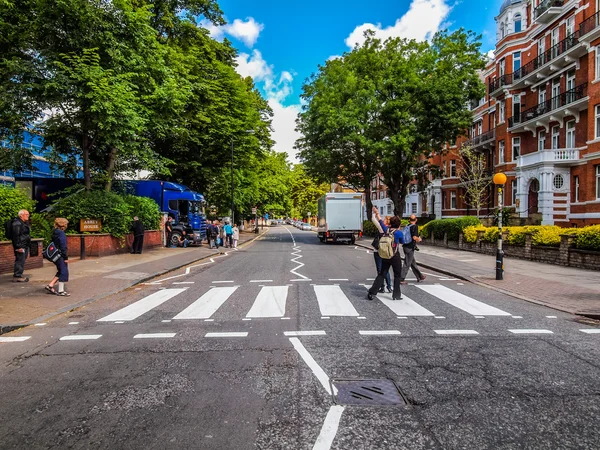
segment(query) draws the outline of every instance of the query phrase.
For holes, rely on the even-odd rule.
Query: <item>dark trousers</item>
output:
[[[229,248],[233,248],[233,235],[226,235],[226,239],[227,245]]]
[[[144,239],[144,235],[142,234],[143,235],[138,235],[134,236],[134,238],[132,246],[132,253],[142,253],[143,243]]]
[[[382,264],[381,269],[378,275],[369,291],[370,295],[376,295],[380,288],[383,286],[385,277],[389,270],[390,266],[392,267],[394,273],[393,298],[397,299],[401,299],[401,283],[402,261],[399,253],[397,251],[391,259],[382,259]]]
[[[377,251],[374,252],[374,257],[376,269],[376,272],[378,275],[381,270],[382,266],[382,259],[379,255]],[[391,287],[391,278],[388,270],[385,275],[386,286]]]
[[[68,266],[64,259],[61,256],[55,263],[55,264],[57,268],[57,272],[55,276],[57,277],[59,282],[67,282],[69,281],[69,277]]]
[[[23,277],[23,273],[26,259],[28,258],[29,248],[24,248],[22,253],[15,250],[14,277],[19,277],[17,278]]]
[[[404,248],[405,260],[405,264],[403,267],[402,273],[401,280],[405,279],[409,269],[410,268],[413,272],[417,280],[422,280],[423,276],[417,264],[415,257],[415,250],[410,248]]]

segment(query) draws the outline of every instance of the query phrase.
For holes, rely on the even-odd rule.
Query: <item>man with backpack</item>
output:
[[[382,260],[382,265],[377,277],[368,292],[367,296],[368,300],[373,300],[384,284],[385,276],[391,266],[394,273],[394,284],[392,296],[393,300],[401,300],[401,283],[402,261],[399,252],[398,252],[400,245],[404,243],[402,231],[399,230],[400,224],[400,218],[396,216],[390,218],[390,225],[389,229],[381,219],[379,212],[374,209],[373,211],[384,233],[380,238],[378,252]]]
[[[417,218],[413,213],[409,219],[409,223],[404,230],[405,242],[403,245],[403,249],[405,256],[405,263],[402,271],[401,280],[401,284],[406,285],[407,283],[405,279],[409,269],[411,268],[418,282],[424,281],[426,277],[421,273],[416,261],[415,256],[416,244],[422,240],[419,236],[418,231],[418,227],[416,224]]]
[[[6,239],[11,239],[15,255],[13,282],[28,282],[29,278],[23,276],[25,262],[28,256],[31,242],[29,219],[30,213],[26,210],[20,210],[17,217],[5,224],[5,229]]]

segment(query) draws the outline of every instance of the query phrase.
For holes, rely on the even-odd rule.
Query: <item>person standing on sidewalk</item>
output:
[[[233,248],[237,248],[239,237],[240,229],[239,229],[237,224],[234,224],[234,226],[232,230],[233,232],[232,238],[233,242]]]
[[[374,258],[376,269],[377,275],[381,271],[382,259],[379,255],[377,249],[378,251],[379,240],[383,235],[384,233],[375,213],[378,207],[373,207],[372,222],[376,227],[378,231],[378,235],[373,242],[373,246],[376,251],[374,253]],[[385,279],[388,292],[392,292],[391,281],[391,277],[388,270],[385,276]],[[384,291],[384,286],[382,285],[378,292],[382,293],[386,291]],[[384,223],[389,226],[389,220],[387,217]]]
[[[54,222],[54,230],[52,234],[52,241],[59,250],[61,257],[53,263],[57,266],[57,273],[45,288],[49,293],[61,296],[70,296],[69,292],[65,291],[64,283],[68,282],[69,279],[67,241],[65,231],[68,225],[68,220],[64,218],[56,218]],[[54,288],[58,281],[58,291]]]
[[[401,283],[402,261],[399,252],[400,245],[404,243],[402,233],[398,228],[400,227],[400,219],[397,215],[390,218],[390,224],[389,229],[381,219],[379,212],[374,212],[384,233],[391,235],[393,237],[392,246],[393,253],[391,259],[382,258],[382,267],[369,291],[367,295],[368,300],[373,300],[383,285],[386,274],[392,266],[394,275],[394,284],[392,298],[394,300],[401,300]],[[382,243],[380,238],[380,249]]]
[[[12,224],[12,236],[11,238],[15,256],[13,282],[28,282],[29,278],[23,276],[24,269],[26,260],[28,256],[31,242],[29,219],[30,213],[26,210],[19,210],[17,218],[13,219]]]
[[[166,243],[166,247],[168,248],[172,247],[171,243],[172,227],[173,217],[169,215],[165,224]]]
[[[233,228],[229,222],[228,222],[224,225],[223,229],[225,234],[225,247],[233,248]]]
[[[409,224],[406,226],[410,227],[411,237],[411,241],[403,245],[403,249],[405,256],[405,263],[402,271],[401,280],[401,284],[406,285],[407,283],[405,279],[408,273],[409,268],[412,270],[418,282],[424,281],[426,277],[421,272],[417,264],[415,257],[416,244],[422,240],[419,236],[419,233],[417,224],[417,218],[413,213],[409,218]]]
[[[139,220],[138,216],[134,216],[132,225],[131,229],[133,233],[134,237],[131,254],[141,254],[142,252],[144,237],[144,233],[145,231],[143,223]]]

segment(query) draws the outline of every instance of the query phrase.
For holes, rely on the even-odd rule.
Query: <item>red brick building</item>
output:
[[[581,226],[600,223],[600,0],[505,0],[496,19],[497,44],[494,58],[481,75],[487,88],[486,97],[473,106],[473,124],[467,141],[475,150],[484,152],[488,172],[504,172],[508,177],[503,204],[515,207],[515,213],[523,222],[572,226]],[[462,140],[437,162],[444,168],[444,177],[433,181],[423,194],[423,214],[435,214],[437,218],[467,215],[476,213],[463,202],[464,190],[457,176],[457,166],[461,161],[457,151]],[[496,197],[490,190],[490,205],[480,213],[486,215],[494,210]]]

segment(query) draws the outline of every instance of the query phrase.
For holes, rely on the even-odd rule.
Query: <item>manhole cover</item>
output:
[[[407,399],[393,381],[388,379],[331,379],[330,384],[337,389],[337,393],[334,393],[333,398],[334,402],[339,405],[366,406],[388,406],[400,404],[408,404]]]

